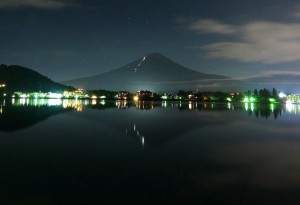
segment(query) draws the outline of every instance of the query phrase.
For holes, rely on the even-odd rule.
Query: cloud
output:
[[[210,33],[227,34],[232,34],[236,32],[236,30],[233,26],[221,23],[217,21],[209,19],[205,20],[200,20],[193,22],[189,25],[189,29],[197,31],[201,33]]]
[[[208,19],[204,20],[200,20],[189,22],[188,21],[186,29],[202,34],[211,34],[220,35],[226,38],[235,39],[230,41],[226,40],[205,45],[200,48],[205,50],[207,57],[237,60],[243,62],[261,62],[267,64],[275,64],[280,63],[300,61],[300,24],[296,23],[285,23],[265,21],[259,21],[242,24],[241,25],[227,24],[215,20]]]
[[[266,71],[256,74],[255,74],[251,76],[241,77],[231,78],[231,80],[249,80],[265,78],[274,78],[278,77],[280,79],[284,77],[291,79],[297,79],[298,82],[300,79],[300,71],[290,71],[272,70],[268,70],[270,71]]]
[[[70,1],[62,0],[0,0],[0,9],[14,9],[26,7],[32,7],[46,9],[59,9],[64,8],[70,6],[74,6],[75,4]]]

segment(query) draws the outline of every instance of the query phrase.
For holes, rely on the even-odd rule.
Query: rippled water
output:
[[[300,141],[299,137],[300,107],[296,105],[285,105],[273,104],[267,105],[245,104],[201,104],[194,102],[135,102],[111,101],[42,100],[18,99],[10,101],[0,101],[0,204],[208,204],[297,204],[300,198]]]

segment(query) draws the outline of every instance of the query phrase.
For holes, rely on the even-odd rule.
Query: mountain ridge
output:
[[[150,53],[130,63],[108,72],[88,77],[74,79],[61,82],[66,84],[87,89],[96,89],[121,90],[125,90],[134,91],[142,89],[151,89],[156,91],[160,91],[171,83],[177,83],[184,81],[189,82],[207,79],[229,79],[228,77],[214,74],[208,74],[200,72],[184,67],[162,55],[159,53]],[[183,86],[177,85],[176,90],[180,89]]]
[[[0,67],[0,82],[6,85],[6,91],[12,93],[16,91],[25,92],[35,92],[39,91],[44,92],[53,92],[73,89],[72,87],[61,84],[53,81],[49,78],[48,77],[43,75],[36,71],[22,66],[16,65],[9,65],[1,64]]]

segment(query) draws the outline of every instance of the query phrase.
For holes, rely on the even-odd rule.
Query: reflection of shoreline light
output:
[[[291,113],[293,109],[293,104],[289,102],[289,103],[286,104],[286,110]]]
[[[248,103],[245,103],[245,110],[248,111],[249,107]]]
[[[58,106],[62,104],[62,100],[60,99],[49,99],[47,104],[50,106]]]
[[[193,102],[189,101],[189,110],[192,110],[193,108],[192,103]]]
[[[191,110],[197,110],[198,106],[198,103],[193,101],[189,101],[188,104],[188,109]]]
[[[251,103],[251,110],[253,113],[254,109],[254,103]]]
[[[270,107],[272,112],[274,112],[274,104],[271,104]]]
[[[70,108],[75,109],[79,112],[81,112],[83,109],[82,103],[78,100],[76,99],[74,100],[63,100],[63,108],[65,109]]]
[[[34,99],[34,106],[36,107],[38,104],[38,99]]]
[[[137,108],[135,109],[144,110],[154,109],[154,102],[152,101],[148,102],[142,101],[134,101],[134,106]],[[162,103],[162,108],[163,106],[163,101]],[[128,105],[127,106],[128,108]]]
[[[25,98],[21,98],[20,100],[20,104],[24,106],[26,102],[26,99]]]
[[[117,100],[115,104],[118,109],[127,109],[128,108],[127,101],[125,100]],[[104,104],[105,106],[105,103]]]
[[[298,104],[287,103],[285,106],[286,107],[286,111],[292,114],[292,113],[296,115],[297,114],[299,114],[300,109],[300,105]]]
[[[231,103],[228,103],[227,106],[228,110],[231,110]]]
[[[142,149],[144,149],[145,143],[145,136],[141,135],[136,125],[136,124],[133,125],[133,129],[134,135],[135,133],[142,145]],[[127,128],[126,130],[126,135],[127,133]]]
[[[64,109],[71,108],[78,111],[82,111],[84,107],[90,107],[103,109],[107,108],[111,108],[126,109],[132,107],[134,107],[140,110],[148,110],[160,107],[164,108],[184,110],[194,110],[199,112],[207,110],[216,110],[239,111],[244,110],[250,113],[255,111],[255,115],[263,115],[272,112],[277,117],[278,112],[280,115],[282,111],[287,113],[300,114],[300,104],[289,103],[289,100],[286,104],[274,103],[263,104],[255,103],[250,103],[236,104],[228,102],[229,103],[209,103],[205,102],[201,103],[198,103],[194,101],[185,101],[187,102],[178,101],[114,101],[95,100],[67,99],[43,99],[35,98],[37,99],[25,98],[12,98],[12,100],[7,102],[13,106],[33,106],[37,107],[44,106],[62,106]],[[5,104],[2,103],[2,112],[5,111]],[[96,105],[100,105],[100,107],[94,106]]]
[[[85,101],[74,99],[37,99],[19,98],[13,98],[12,101],[11,100],[13,106],[35,106],[33,107],[47,106],[51,107],[52,106],[61,106],[65,109],[69,108],[74,109],[78,111],[82,111],[83,110],[83,106],[88,105],[94,102],[90,101]]]

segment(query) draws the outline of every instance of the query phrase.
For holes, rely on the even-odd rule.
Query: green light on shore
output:
[[[246,96],[243,101],[243,102],[248,103],[246,102],[251,102],[252,103],[256,101],[256,98],[252,97],[248,97]]]
[[[225,99],[229,102],[233,101],[232,100],[232,99],[228,97],[228,98]]]
[[[165,95],[161,97],[163,100],[167,100],[168,98],[169,97]]]
[[[269,102],[272,103],[276,102],[276,99],[272,98],[269,98]]]
[[[271,104],[270,105],[270,109],[273,113],[274,112],[275,106],[273,103]]]

